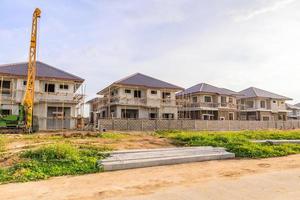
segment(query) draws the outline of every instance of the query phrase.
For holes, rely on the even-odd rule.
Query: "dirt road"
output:
[[[18,184],[9,184],[0,186],[1,199],[10,200],[54,200],[60,200],[64,199],[77,200],[96,200],[100,199],[123,200],[151,200],[155,199],[162,200],[182,200],[186,199],[190,200],[207,199],[213,200],[234,199],[270,199],[274,200],[281,199],[300,199],[300,154],[286,157],[255,160],[232,160],[203,162],[168,166],[147,168],[94,174],[72,177],[59,177],[43,181]]]

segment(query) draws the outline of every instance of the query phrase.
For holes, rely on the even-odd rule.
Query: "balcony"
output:
[[[108,97],[104,97],[100,99],[99,99],[97,103],[99,105],[95,106],[99,109],[100,109],[109,105],[119,105],[138,106],[145,106],[155,108],[157,108],[165,106],[176,106],[176,100],[168,99],[169,98],[164,99],[158,98],[138,98],[118,97],[113,97],[109,99]]]
[[[239,104],[238,107],[239,110],[246,111],[251,111],[260,110],[264,110],[268,111],[271,110],[271,106],[269,106],[269,105],[264,108],[257,106],[254,105],[252,106],[244,104]]]
[[[44,102],[63,103],[78,103],[82,101],[83,101],[83,99],[84,95],[76,93],[53,93],[39,92],[35,92],[35,102]],[[24,98],[25,92],[24,90],[17,90],[14,94],[13,92],[16,101],[18,102],[22,102],[23,98]]]
[[[110,99],[110,104],[112,105],[117,104],[132,105],[141,106],[145,106],[147,102],[147,99],[145,98],[134,98],[118,97],[114,97]]]
[[[216,110],[220,108],[229,109],[235,109],[237,108],[236,104],[230,103],[223,103],[205,102],[192,102],[181,100],[177,100],[177,106],[182,107],[196,108],[209,109]]]

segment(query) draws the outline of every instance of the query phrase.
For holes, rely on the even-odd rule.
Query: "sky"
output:
[[[186,88],[202,82],[237,91],[253,86],[293,98],[290,103],[300,103],[300,1],[292,0],[76,0],[0,0],[0,64],[28,61],[28,55],[32,14],[35,7],[39,7],[42,11],[39,28],[38,53],[38,60],[79,76],[85,79],[87,100],[95,97],[97,92],[111,83],[134,73],[139,72],[177,85]]]

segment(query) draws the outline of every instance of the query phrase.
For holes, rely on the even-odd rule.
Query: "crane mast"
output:
[[[36,72],[36,56],[37,36],[38,18],[40,18],[41,14],[41,10],[38,8],[36,8],[33,14],[32,25],[31,36],[29,54],[28,68],[27,81],[26,89],[23,101],[23,104],[25,112],[25,126],[27,130],[31,130],[32,129],[33,117],[34,95],[34,87]]]

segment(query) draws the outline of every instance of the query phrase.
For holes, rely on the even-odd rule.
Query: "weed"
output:
[[[262,158],[279,156],[283,156],[291,154],[300,153],[300,145],[294,144],[270,145],[272,144],[259,144],[251,142],[250,140],[257,139],[300,139],[300,131],[283,131],[275,130],[273,131],[242,131],[232,132],[228,131],[224,132],[192,131],[162,131],[156,132],[159,136],[169,138],[174,140],[177,144],[181,144],[187,146],[202,146],[225,147],[229,151],[235,153],[237,157]]]
[[[98,166],[97,161],[106,157],[109,153],[103,153],[101,149],[83,147],[79,148],[70,144],[63,143],[53,144],[42,147],[35,150],[28,150],[20,154],[21,161],[7,168],[0,169],[0,183],[15,182],[22,182],[34,180],[45,179],[53,176],[70,175],[92,173],[102,171],[101,166]]]

